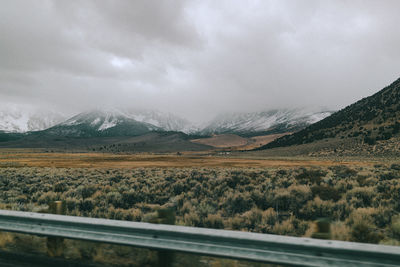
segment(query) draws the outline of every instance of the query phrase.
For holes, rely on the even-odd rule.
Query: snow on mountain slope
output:
[[[81,113],[69,119],[42,132],[42,134],[54,136],[73,137],[100,137],[105,136],[109,137],[116,136],[136,136],[159,130],[161,129],[151,124],[136,121],[123,115],[119,112],[115,111],[111,112],[107,112],[98,110]]]
[[[23,133],[21,132],[36,131],[43,130],[53,126],[65,120],[65,116],[57,112],[42,109],[38,110],[28,106],[16,105],[3,105],[0,109],[0,131],[8,132]]]
[[[186,133],[191,133],[196,131],[197,129],[193,124],[188,121],[173,114],[169,113],[164,113],[159,111],[141,110],[125,110],[125,115],[135,120],[140,122],[144,122],[152,124],[166,131],[178,131]]]
[[[252,133],[270,131],[275,133],[291,131],[296,131],[308,125],[318,121],[330,115],[332,112],[321,109],[291,109],[273,110],[249,113],[245,113],[227,114],[219,116],[204,126],[200,128],[186,120],[169,113],[165,113],[157,111],[128,109],[109,109],[104,108],[81,113],[65,121],[64,116],[58,113],[44,110],[36,110],[32,108],[17,106],[13,106],[3,106],[0,110],[0,131],[9,132],[23,132],[44,130],[50,128],[47,132],[58,135],[75,136],[92,136],[97,134],[110,136],[115,134],[130,135],[136,135],[153,131],[177,131],[192,134],[235,133]]]
[[[145,124],[151,132],[153,130],[174,131],[179,131],[187,133],[194,131],[195,128],[188,121],[169,113],[164,113],[156,111],[138,110],[107,109],[106,109],[100,109],[82,113],[81,113],[60,124],[67,126],[83,124],[88,124],[95,128],[99,131],[103,131],[107,129],[112,128],[127,120]]]
[[[204,134],[223,133],[249,133],[270,131],[276,129],[280,132],[297,130],[320,120],[332,114],[333,112],[322,109],[303,109],[297,108],[295,109],[285,109],[246,113],[227,114],[219,116],[203,128],[201,132]]]

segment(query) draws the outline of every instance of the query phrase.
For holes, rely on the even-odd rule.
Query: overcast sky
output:
[[[400,1],[379,0],[289,1],[280,0],[272,1],[216,0],[170,1],[151,0],[135,1],[123,0],[61,1],[39,0],[3,0],[0,4],[0,103],[31,104],[35,106],[54,108],[64,112],[77,112],[95,107],[108,106],[146,108],[172,112],[193,120],[206,120],[221,112],[243,111],[300,106],[324,106],[337,109],[375,92],[400,77]]]

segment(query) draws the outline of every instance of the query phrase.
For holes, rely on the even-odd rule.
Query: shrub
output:
[[[66,183],[62,182],[58,182],[60,183],[56,183],[54,186],[54,192],[64,192],[67,190],[67,186]]]
[[[295,229],[294,223],[295,219],[294,217],[290,217],[290,218],[280,223],[277,222],[274,226],[272,230],[273,233],[276,234],[281,235],[285,235],[296,236],[297,234],[296,227]]]
[[[331,237],[333,240],[350,241],[351,237],[351,228],[348,226],[343,222],[339,221],[335,221],[335,222],[331,224]]]
[[[303,168],[299,174],[295,177],[299,182],[309,184],[307,183],[316,184],[320,184],[321,180],[322,182],[322,177],[325,177],[327,173],[326,172],[319,169],[307,169]]]
[[[354,206],[356,208],[363,207],[367,207],[371,206],[373,198],[376,196],[375,189],[374,187],[366,187],[368,188],[362,187],[358,187],[351,190],[346,194],[346,198],[348,202],[351,202]],[[355,198],[356,200],[351,201],[352,198]]]
[[[184,222],[186,226],[202,227],[203,225],[201,221],[199,216],[194,212],[193,211],[189,213],[184,215]]]
[[[137,203],[139,198],[138,198],[137,194],[134,190],[130,190],[130,191],[122,193],[122,202],[121,206],[125,209],[129,209],[130,208],[136,203]]]
[[[59,198],[57,194],[53,192],[49,192],[45,193],[39,197],[38,202],[40,205],[47,204],[48,204],[53,201],[59,200]]]
[[[228,197],[224,205],[226,210],[229,215],[233,215],[238,213],[242,213],[246,211],[251,209],[254,203],[249,194],[245,194],[241,193],[235,194],[231,193]]]
[[[66,207],[68,212],[69,210],[69,212],[73,210],[78,207],[78,201],[76,199],[72,198],[67,198],[66,201]]]
[[[242,230],[244,226],[244,219],[241,217],[232,217],[234,218],[230,218],[227,220],[227,224],[228,224],[230,229],[235,230]]]
[[[337,220],[345,220],[349,215],[352,211],[353,208],[348,204],[346,200],[342,199],[334,203],[333,207],[333,211],[332,218],[330,219]]]
[[[91,197],[97,190],[98,189],[94,186],[85,185],[87,186],[82,186],[78,187],[78,191],[82,197],[83,199]]]
[[[243,227],[247,229],[249,231],[253,231],[258,227],[259,227],[262,220],[262,211],[257,208],[254,208],[249,211],[245,212],[241,217],[243,218],[243,222],[244,226]]]
[[[209,214],[204,220],[204,227],[218,229],[223,229],[224,227],[223,219],[222,218],[220,214]]]
[[[92,199],[87,198],[87,199],[82,200],[79,205],[79,210],[83,212],[88,212],[92,211],[94,207],[94,203]]]
[[[341,197],[341,195],[339,191],[335,188],[331,186],[321,185],[316,185],[310,188],[314,197],[316,197],[317,196],[323,200],[333,200],[334,202],[338,201]]]
[[[301,207],[305,205],[306,202],[312,198],[310,187],[305,185],[292,185],[286,189],[281,189],[277,190],[275,197],[273,201],[275,206],[279,207],[279,210],[286,211],[290,211],[297,215]]]
[[[379,243],[379,241],[383,239],[383,236],[377,232],[373,225],[369,224],[369,223],[365,221],[360,221],[355,222],[355,223],[352,227],[350,233],[350,241],[356,242],[369,243]]]
[[[124,202],[122,196],[119,192],[110,192],[106,194],[106,203],[109,204],[113,205],[116,208],[120,208],[124,206]]]
[[[357,171],[353,169],[351,169],[345,166],[333,166],[335,167],[331,167],[331,168],[335,174],[338,178],[346,178],[355,176],[357,173]]]
[[[334,205],[332,201],[326,201],[322,200],[318,197],[317,197],[312,200],[308,201],[305,206],[301,209],[299,214],[299,218],[302,218],[306,220],[315,220],[319,218],[332,218],[333,212],[333,207]]]
[[[394,172],[385,172],[380,175],[380,180],[390,180],[400,178],[400,176]]]
[[[399,172],[400,168],[400,164],[393,164],[389,167],[393,170],[398,170]]]

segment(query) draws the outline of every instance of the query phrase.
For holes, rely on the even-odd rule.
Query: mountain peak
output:
[[[81,113],[62,123],[64,125],[75,125],[83,123],[88,123],[94,126],[98,126],[98,130],[103,130],[114,127],[120,122],[127,120],[132,120],[141,123],[152,125],[154,129],[157,129],[167,131],[180,131],[186,133],[193,132],[196,128],[188,121],[170,113],[164,113],[159,111],[155,111],[134,109],[123,109],[108,108],[104,109],[95,109]]]

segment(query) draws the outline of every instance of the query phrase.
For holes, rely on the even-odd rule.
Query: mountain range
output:
[[[272,133],[280,133],[296,131],[331,114],[333,112],[322,109],[287,109],[263,111],[259,112],[226,114],[217,117],[213,120],[200,126],[194,124],[173,114],[154,111],[138,110],[108,109],[100,109],[84,112],[67,119],[61,115],[50,111],[46,113],[44,111],[33,113],[22,113],[21,111],[15,112],[15,110],[4,111],[0,113],[0,131],[8,133],[22,133],[36,131],[41,131],[46,134],[63,136],[78,137],[129,135],[135,136],[154,131],[170,131],[202,136],[227,133],[243,135],[258,135]]]
[[[171,114],[153,111],[117,109],[98,109],[80,113],[68,119],[57,112],[10,107],[3,107],[0,112],[0,140],[3,147],[75,147],[98,151],[169,151],[192,150],[206,150],[211,148],[244,149],[268,150],[274,148],[307,145],[307,153],[318,150],[336,154],[348,151],[356,153],[393,153],[397,155],[400,151],[400,78],[372,96],[364,98],[336,112],[320,108],[308,108],[278,109],[247,113],[235,113],[221,115],[200,127],[186,120]]]
[[[259,135],[272,134],[290,132],[295,132],[332,114],[332,111],[322,108],[294,108],[292,109],[277,109],[257,112],[245,113],[237,113],[220,115],[206,125],[201,131],[202,134],[225,134],[232,133],[245,136],[250,135],[254,136]]]
[[[244,148],[252,147],[258,150],[310,144],[308,148],[312,147],[335,153],[346,150],[359,151],[363,149],[369,151],[400,151],[400,78],[374,95],[365,98],[336,112],[320,108],[311,108],[279,109],[248,113],[237,113],[221,115],[200,127],[174,115],[154,111],[111,109],[100,109],[84,112],[67,119],[61,115],[53,112],[35,111],[11,108],[0,112],[0,139],[2,146],[11,147],[84,147],[89,150],[124,151],[159,151],[204,150],[217,147],[222,143],[228,144],[232,148],[239,145]],[[179,148],[175,147],[179,143]]]
[[[43,117],[46,123],[38,124],[34,127],[30,127],[32,121],[38,121],[36,113],[29,118],[30,113],[23,116],[14,115],[10,109],[9,113],[3,112],[0,120],[4,120],[2,125],[16,125],[20,127],[6,127],[0,128],[0,139],[2,147],[14,147],[80,149],[96,151],[129,152],[152,151],[164,152],[198,150],[206,150],[228,145],[234,147],[240,144],[243,149],[260,146],[290,131],[295,131],[304,127],[317,120],[330,114],[330,111],[318,110],[294,109],[276,110],[239,114],[228,114],[218,117],[214,120],[200,127],[174,115],[155,111],[118,109],[97,109],[78,114],[62,121],[56,120],[49,120],[50,115]],[[211,136],[220,135],[217,139]],[[262,138],[252,138],[258,135]],[[220,144],[214,144],[216,139]],[[235,140],[241,142],[231,142]],[[19,119],[22,116],[24,120]]]

